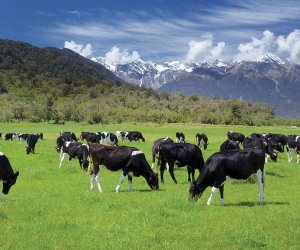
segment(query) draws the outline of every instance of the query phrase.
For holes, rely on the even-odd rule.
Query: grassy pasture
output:
[[[194,142],[194,137],[197,132],[205,132],[209,139],[208,149],[203,152],[205,159],[218,150],[220,145],[225,139],[227,130],[241,131],[247,135],[253,132],[300,133],[300,129],[281,127],[242,127],[208,126],[197,124],[177,124],[167,125],[145,124],[93,125],[69,123],[65,125],[16,123],[11,124],[3,123],[0,127],[0,132],[43,132],[45,139],[37,143],[35,155],[25,155],[25,142],[9,141],[0,140],[0,150],[7,155],[15,171],[19,169],[20,175],[16,184],[7,196],[2,195],[3,201],[0,205],[0,249],[7,249],[139,249],[206,249],[210,248],[239,249],[267,248],[280,249],[300,249],[300,164],[296,164],[295,155],[292,163],[288,163],[286,153],[279,155],[278,163],[266,163],[266,174],[265,205],[258,205],[258,185],[249,182],[225,185],[225,206],[219,206],[219,194],[216,194],[212,206],[208,207],[206,203],[210,193],[208,188],[198,202],[188,202],[189,185],[186,168],[174,170],[179,184],[174,184],[168,172],[165,172],[165,185],[160,184],[160,191],[151,191],[143,177],[133,179],[134,192],[128,192],[127,179],[123,183],[120,194],[114,191],[121,174],[102,169],[101,173],[102,195],[95,189],[92,193],[89,189],[89,174],[80,170],[77,159],[70,166],[66,160],[59,170],[59,155],[54,149],[56,139],[60,131],[73,131],[78,135],[82,131],[140,130],[146,139],[146,143],[120,143],[124,145],[133,145],[145,152],[148,162],[151,163],[151,148],[154,140],[168,135],[174,139],[176,131],[183,131],[188,142]]]

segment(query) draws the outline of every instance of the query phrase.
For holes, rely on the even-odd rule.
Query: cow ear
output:
[[[19,172],[18,171],[14,174],[14,178],[17,178],[19,176]]]

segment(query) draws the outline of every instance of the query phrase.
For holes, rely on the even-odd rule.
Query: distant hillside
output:
[[[65,79],[66,82],[75,82],[82,81],[92,83],[99,83],[103,80],[106,80],[114,82],[125,82],[101,65],[83,57],[76,53],[68,49],[46,48],[38,48],[26,43],[9,40],[0,40],[0,70],[12,70],[16,72],[16,74],[25,73],[27,77],[31,78],[37,75],[43,75],[46,77],[53,77]]]
[[[163,123],[190,122],[195,122],[215,124],[230,124],[259,125],[291,124],[295,125],[296,121],[286,120],[279,120],[274,117],[274,110],[270,106],[258,103],[254,104],[244,101],[204,97],[195,95],[186,96],[176,93],[158,93],[154,90],[123,83],[114,74],[97,63],[88,60],[69,50],[52,48],[37,48],[28,44],[0,39],[0,122],[25,120],[35,122],[54,120],[56,123],[68,121],[95,123],[149,122]]]

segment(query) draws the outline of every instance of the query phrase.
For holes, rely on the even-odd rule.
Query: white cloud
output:
[[[192,62],[203,61],[201,60],[213,61],[221,57],[223,50],[225,47],[225,42],[219,42],[214,48],[213,45],[213,38],[212,34],[202,36],[202,41],[196,41],[194,40],[189,42],[189,49],[185,59],[185,62],[189,63]]]
[[[294,31],[289,34],[288,34],[286,38],[283,36],[278,36],[276,42],[278,46],[278,50],[277,50],[279,54],[288,54],[289,60],[292,62],[299,63],[300,61],[300,30],[296,29]]]
[[[79,44],[73,41],[65,41],[64,44],[64,48],[67,48],[72,50],[81,55],[85,57],[89,57],[91,56],[93,52],[92,49],[92,45],[89,43],[84,46],[83,44]]]
[[[237,47],[239,52],[235,57],[236,60],[243,60],[248,61],[255,60],[258,58],[267,54],[273,54],[272,50],[273,51],[276,44],[275,43],[275,37],[273,33],[266,29],[263,33],[263,37],[260,39],[253,37],[251,42],[241,44]]]
[[[119,47],[115,46],[111,48],[111,50],[106,53],[104,59],[105,63],[113,65],[119,64],[123,64],[130,63],[139,59],[140,59],[140,56],[138,52],[137,51],[133,51],[132,54],[129,54],[129,53],[126,49],[122,50]]]

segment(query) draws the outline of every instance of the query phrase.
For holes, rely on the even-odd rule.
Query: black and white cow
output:
[[[77,157],[78,158],[81,169],[86,170],[88,169],[89,165],[88,154],[89,156],[89,149],[88,145],[78,142],[64,141],[62,137],[61,136],[57,138],[57,144],[56,146],[57,152],[60,152],[60,163],[59,167],[61,167],[63,161],[68,154],[69,158],[69,163],[71,163],[72,159],[76,158]]]
[[[197,133],[196,136],[196,143],[198,147],[201,147],[202,144],[204,146],[204,150],[208,149],[207,148],[208,142],[208,138],[206,134],[203,133],[199,134],[201,133]]]
[[[224,152],[230,150],[239,150],[240,148],[239,143],[240,145],[240,143],[236,141],[230,140],[226,139],[228,140],[226,140],[221,144],[220,148],[220,152]]]
[[[185,143],[185,136],[183,132],[176,132],[175,136],[176,134],[176,143]]]
[[[273,149],[274,149],[282,153],[284,152],[284,146],[286,146],[288,141],[287,136],[282,134],[277,134],[269,133],[263,136],[265,137],[265,138],[272,141]]]
[[[28,133],[20,133],[19,135],[18,133],[18,137],[20,144],[22,140],[26,141],[29,135]]]
[[[16,182],[19,173],[18,171],[14,173],[14,172],[7,157],[1,152],[0,153],[0,182],[4,183],[3,184],[3,186],[2,193],[6,195],[8,194],[10,189]],[[1,195],[0,197],[0,203],[2,200]]]
[[[91,176],[90,189],[93,190],[94,186],[94,179],[96,179],[97,184],[99,192],[102,192],[102,188],[100,184],[100,166],[103,165],[109,170],[114,171],[123,170],[118,184],[116,188],[116,192],[119,192],[120,187],[126,176],[128,176],[129,186],[129,190],[132,191],[132,176],[143,176],[146,180],[151,189],[159,189],[158,174],[154,173],[147,161],[143,152],[134,147],[118,146],[108,146],[100,144],[90,144],[89,150],[93,163],[93,171],[91,172]]]
[[[228,131],[227,134],[227,138],[230,140],[237,141],[241,143],[243,143],[244,139],[245,139],[245,135],[239,132]]]
[[[113,133],[107,132],[101,132],[101,138],[100,142],[101,144],[114,145],[118,145],[118,140],[117,136]]]
[[[143,136],[141,132],[137,131],[129,131],[125,133],[125,139],[129,140],[130,142],[133,141],[138,141],[142,140],[141,141],[145,142],[145,138]]]
[[[12,142],[13,138],[17,138],[18,137],[17,133],[6,133],[4,137],[5,140],[11,140]]]
[[[164,183],[164,179],[163,175],[167,162],[169,166],[169,172],[176,185],[177,181],[174,174],[174,166],[175,162],[178,167],[182,167],[187,166],[188,174],[188,182],[192,181],[190,176],[192,173],[192,180],[194,180],[195,169],[201,170],[204,165],[204,161],[201,149],[196,146],[197,145],[186,143],[169,143],[165,144],[162,144],[159,150],[160,171],[161,177],[161,182]]]
[[[124,139],[126,139],[126,134],[129,132],[123,131],[116,131],[115,135],[116,135],[118,139],[121,138],[123,142]]]
[[[277,157],[278,157],[277,153],[274,152],[273,149],[275,147],[272,140],[263,138],[259,138],[255,136],[251,136],[251,135],[245,138],[243,142],[243,148],[246,149],[254,148],[261,149],[265,152],[265,159],[266,163],[268,161],[267,159],[268,155],[270,157],[272,161],[277,161]]]
[[[287,147],[288,162],[291,162],[292,160],[292,153],[295,151],[297,155],[297,163],[299,163],[300,159],[300,136],[298,135],[288,135],[287,138],[287,144],[286,149]]]
[[[245,150],[221,152],[213,154],[206,162],[197,180],[191,183],[189,192],[192,199],[199,199],[207,187],[212,187],[210,196],[207,202],[207,206],[212,204],[213,197],[217,189],[219,189],[221,198],[219,204],[224,205],[224,183],[230,179],[245,180],[252,176],[255,178],[259,188],[259,204],[264,202],[263,192],[265,179],[264,169],[265,159],[265,154],[263,150],[259,149],[249,149]]]
[[[27,145],[28,145],[26,148],[26,153],[28,154],[33,153],[34,155],[35,151],[35,146],[38,141],[39,137],[39,135],[37,134],[29,134],[26,141],[27,141]]]
[[[155,159],[158,154],[159,150],[159,148],[160,148],[162,144],[167,143],[172,143],[174,142],[171,138],[167,137],[163,138],[160,138],[155,141],[154,142],[152,148],[152,164],[151,168],[153,169],[154,167]],[[158,160],[157,166],[159,165],[159,161]]]

